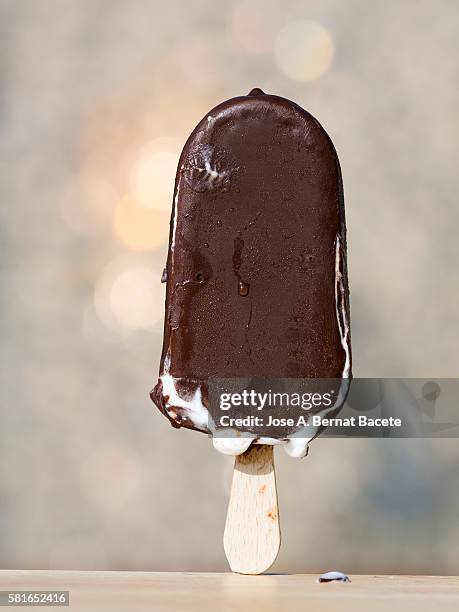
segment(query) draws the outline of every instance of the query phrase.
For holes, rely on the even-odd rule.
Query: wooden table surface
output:
[[[80,571],[20,571],[0,570],[0,590],[70,590],[70,608],[40,607],[39,610],[106,611],[114,612],[123,611],[135,612],[142,611],[181,612],[185,611],[216,612],[234,610],[297,612],[303,610],[348,612],[411,611],[422,612],[459,610],[459,577],[395,576],[351,576],[352,583],[316,583],[317,575],[274,575],[247,576],[225,573],[88,572]]]

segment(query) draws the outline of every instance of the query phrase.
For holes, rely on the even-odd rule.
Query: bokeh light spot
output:
[[[315,21],[305,20],[300,20],[290,23],[281,29],[276,39],[274,51],[276,61],[281,71],[291,79],[299,81],[310,81],[319,77],[327,71],[332,62],[334,54],[334,46],[332,37],[328,30]]]
[[[120,274],[115,280],[112,286],[110,296],[110,302],[111,308],[116,318],[127,327],[136,328],[148,328],[154,321],[153,313],[154,307],[154,297],[152,293],[152,275],[150,271],[140,267],[127,270]]]
[[[150,329],[162,318],[164,307],[164,285],[160,284],[159,272],[156,277],[153,271],[145,265],[121,260],[115,260],[106,267],[97,282],[94,295],[94,305],[97,316],[110,330],[117,332]]]
[[[115,232],[120,241],[126,246],[137,251],[143,251],[156,248],[168,240],[170,213],[150,209],[140,205],[138,201],[133,198],[125,198],[119,203],[114,212],[113,221]]]
[[[175,176],[181,149],[181,143],[177,138],[163,137],[156,139],[141,149],[133,164],[129,177],[130,189],[133,196],[140,205],[160,211],[171,211]]]

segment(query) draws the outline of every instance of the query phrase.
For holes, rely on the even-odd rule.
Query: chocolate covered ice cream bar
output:
[[[151,394],[153,401],[175,426],[212,433],[212,420],[209,416],[209,380],[213,378],[277,378],[341,379],[343,386],[339,401],[343,402],[351,372],[351,359],[344,203],[339,160],[330,138],[315,118],[292,101],[254,89],[248,95],[231,99],[215,107],[198,124],[188,139],[181,155],[176,178],[165,279],[167,283],[164,341],[158,382]],[[244,452],[252,442],[274,442],[266,439],[237,436],[216,447],[234,454]],[[310,437],[299,434],[285,442],[287,451],[296,456],[304,455]]]

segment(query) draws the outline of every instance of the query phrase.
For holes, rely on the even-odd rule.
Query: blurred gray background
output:
[[[147,396],[156,379],[161,345],[164,292],[159,280],[166,255],[173,178],[180,148],[194,126],[214,104],[257,87],[293,99],[317,117],[331,135],[341,159],[347,207],[354,366],[355,376],[455,377],[459,367],[458,297],[458,96],[459,8],[455,0],[325,0],[157,1],[99,0],[0,0],[0,111],[1,275],[0,568],[226,570],[222,537],[233,460],[216,453],[205,435],[172,429]],[[459,574],[459,440],[316,440],[306,460],[293,460],[276,451],[284,543],[274,570]]]

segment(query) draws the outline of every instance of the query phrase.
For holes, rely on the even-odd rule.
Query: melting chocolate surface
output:
[[[190,136],[181,155],[176,177],[167,265],[163,278],[167,285],[164,338],[159,381],[152,393],[152,399],[174,425],[209,431],[205,421],[209,378],[259,377],[264,378],[350,378],[351,365],[345,223],[343,194],[339,162],[332,142],[317,120],[296,104],[280,97],[265,94],[256,87],[248,95],[231,99],[217,106],[202,119]]]

